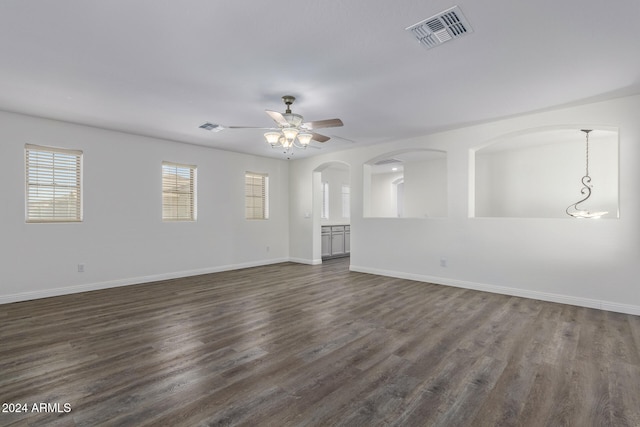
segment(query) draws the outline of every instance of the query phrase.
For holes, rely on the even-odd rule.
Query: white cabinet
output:
[[[322,226],[322,233],[321,237],[322,245],[322,259],[335,257],[348,256],[350,252],[350,225],[334,225],[332,226]]]
[[[337,256],[344,255],[345,253],[344,226],[331,226],[331,256]]]
[[[322,258],[326,258],[331,256],[331,228],[329,227],[322,227],[321,241],[322,247],[321,254]]]
[[[348,254],[350,253],[350,226],[345,226],[345,240],[344,238],[345,244],[345,253]]]

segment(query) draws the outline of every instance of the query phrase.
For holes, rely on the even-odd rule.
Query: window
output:
[[[38,146],[27,144],[25,148],[26,182],[26,222],[82,222],[82,203],[81,180],[82,151]]]
[[[328,219],[329,217],[329,183],[327,182],[322,182],[322,204],[321,219]]]
[[[350,216],[350,186],[346,184],[343,184],[341,193],[342,199],[342,217],[345,218],[349,218]]]
[[[195,166],[183,165],[167,162],[162,162],[162,219],[165,221],[196,221],[196,175],[197,169]]]
[[[268,186],[269,180],[267,174],[263,174],[250,172],[245,172],[245,215],[246,219],[255,219],[257,220],[269,218],[269,200],[268,196],[269,190]]]

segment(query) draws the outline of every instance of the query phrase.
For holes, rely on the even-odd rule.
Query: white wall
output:
[[[398,216],[397,186],[393,183],[404,176],[402,172],[390,172],[388,173],[381,173],[371,174],[370,193],[371,212],[370,217],[383,217],[393,218]]]
[[[447,217],[447,159],[444,157],[436,159],[405,163],[404,168],[405,193],[404,196],[404,216],[408,218]]]
[[[8,113],[0,113],[0,151],[4,206],[0,210],[0,303],[10,301],[286,260],[313,263],[321,259],[315,229],[313,178],[318,166],[336,161],[350,165],[352,199],[351,222],[351,269],[356,270],[640,314],[640,294],[635,283],[640,271],[640,195],[636,186],[640,179],[640,124],[636,116],[640,108],[640,96],[636,96],[509,119],[391,143],[353,149],[290,162],[249,156]],[[474,202],[473,184],[475,172],[472,152],[503,135],[551,126],[568,126],[619,128],[620,165],[619,170],[620,218],[612,220],[576,220],[560,218],[469,218]],[[447,218],[363,218],[364,163],[385,153],[413,148],[447,150]],[[84,150],[84,194],[85,222],[78,224],[25,224],[24,219],[24,143],[78,148]],[[198,221],[194,223],[163,223],[160,219],[160,163],[165,160],[198,165]],[[271,179],[271,220],[248,222],[243,217],[243,171],[267,171]],[[77,263],[85,264],[85,273],[77,273]]]
[[[288,260],[288,167],[287,161],[257,157],[21,115],[0,112],[0,157],[4,166],[0,170],[0,180],[3,184],[3,206],[0,210],[1,262],[0,303],[65,293],[276,262]],[[52,224],[25,224],[24,147],[26,143],[84,150],[83,186],[84,206],[84,221],[80,223]],[[198,220],[194,222],[166,223],[161,220],[161,161],[198,165]],[[248,221],[244,219],[244,171],[267,172],[270,178],[270,219],[265,221]],[[85,264],[85,273],[77,272],[77,264]]]
[[[291,165],[290,210],[291,227],[290,254],[292,258],[310,261],[320,258],[313,246],[312,221],[303,214],[311,211],[311,171],[323,163],[339,160],[351,164],[352,202],[351,235],[351,269],[355,270],[587,306],[640,314],[640,294],[636,283],[640,273],[640,196],[637,187],[640,177],[640,122],[636,119],[640,106],[640,95],[513,118],[459,129],[407,140],[361,148],[294,161]],[[568,218],[469,218],[474,202],[473,185],[475,174],[472,152],[501,136],[550,126],[601,127],[619,129],[620,164],[619,169],[620,218],[611,220],[576,220]],[[448,216],[444,218],[401,219],[395,218],[363,218],[363,173],[364,163],[385,153],[412,148],[429,148],[447,151],[448,191]]]

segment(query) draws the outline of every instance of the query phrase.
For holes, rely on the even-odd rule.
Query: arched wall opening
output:
[[[618,133],[617,129],[598,126],[582,126],[568,125],[531,129],[509,134],[490,141],[471,151],[470,156],[470,217],[555,218],[573,218],[565,211],[570,205],[582,199],[591,191],[591,196],[577,207],[595,211],[609,212],[603,218],[619,218],[618,202],[619,184]],[[588,173],[591,179],[591,188],[585,189],[581,181],[587,170],[586,134],[580,129],[593,129],[589,134]]]
[[[375,218],[411,218],[446,217],[448,213],[447,173],[447,153],[441,150],[427,149],[407,149],[383,154],[367,161],[363,166],[363,211],[364,217]]]
[[[312,215],[313,221],[312,233],[313,251],[313,260],[319,260],[350,255],[350,228],[351,206],[351,168],[348,163],[337,161],[331,161],[320,165],[312,171],[313,211]]]

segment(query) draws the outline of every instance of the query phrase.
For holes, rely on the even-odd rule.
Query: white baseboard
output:
[[[25,292],[7,295],[0,295],[0,304],[16,302],[63,295],[96,290],[132,285],[192,276],[228,271],[286,262],[290,260],[287,258],[265,260],[220,266],[207,268],[135,277],[64,287],[32,291]]]
[[[640,306],[619,303],[608,301],[527,290],[451,279],[441,277],[378,269],[351,265],[351,271],[437,284],[540,300],[598,309],[640,316]],[[25,292],[7,295],[0,295],[0,304],[4,304],[76,293],[152,282],[199,275],[267,265],[290,261],[303,264],[314,265],[322,264],[322,260],[316,260],[297,258],[282,258],[219,266],[207,268],[143,276],[57,288]]]
[[[634,315],[640,315],[640,306],[617,303],[613,302],[558,294],[549,293],[506,287],[459,280],[394,271],[350,265],[350,271],[366,273],[384,276],[437,284],[500,294],[520,297],[565,304],[597,309]]]
[[[322,260],[320,259],[313,259],[293,258],[289,258],[289,261],[292,262],[303,264],[312,265],[318,265],[322,264]]]

